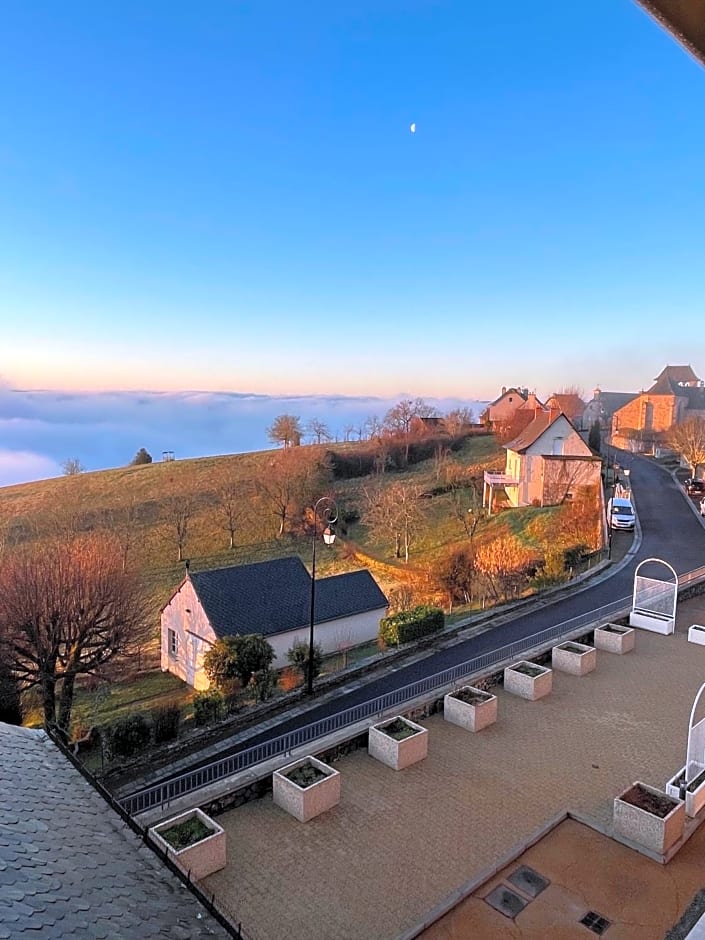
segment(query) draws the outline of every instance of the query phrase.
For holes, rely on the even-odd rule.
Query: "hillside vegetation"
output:
[[[413,583],[415,592],[434,594],[432,565],[450,546],[466,543],[472,534],[475,546],[504,534],[513,536],[539,557],[544,553],[548,526],[556,548],[588,540],[560,533],[550,521],[560,508],[512,510],[487,520],[481,508],[481,482],[483,469],[502,466],[503,454],[490,434],[463,438],[454,450],[430,442],[431,457],[400,469],[337,480],[331,466],[331,451],[324,446],[310,445],[295,448],[158,463],[74,475],[0,489],[0,531],[5,549],[38,538],[51,529],[71,527],[81,531],[109,529],[123,543],[126,556],[140,568],[148,589],[155,633],[158,626],[158,613],[185,573],[185,558],[193,570],[265,560],[285,554],[298,554],[308,566],[311,552],[311,515],[309,507],[320,494],[335,496],[340,512],[339,538],[333,548],[317,553],[320,575],[369,566],[385,591],[391,594]],[[368,525],[370,497],[404,485],[417,497],[408,561],[396,556],[394,542],[381,526]],[[281,520],[268,487],[283,460],[303,460],[303,477],[292,500],[286,530],[279,536]],[[370,445],[354,443],[336,446],[336,454],[361,455]],[[179,536],[177,532],[179,510],[188,517]],[[230,517],[226,520],[222,493],[230,497]],[[231,549],[229,526],[234,536]]]

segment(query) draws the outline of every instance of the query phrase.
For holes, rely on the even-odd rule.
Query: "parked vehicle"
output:
[[[701,497],[705,496],[705,480],[689,478],[685,479],[685,488],[688,495],[697,497]]]
[[[701,516],[705,516],[705,496],[700,502],[699,506],[700,514]]]
[[[618,529],[629,530],[634,529],[636,519],[634,509],[630,499],[622,497],[613,497],[608,502],[607,513],[608,523],[612,529]]]

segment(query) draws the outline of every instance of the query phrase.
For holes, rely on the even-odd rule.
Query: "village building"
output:
[[[505,490],[510,505],[514,507],[533,505],[539,506],[554,505],[572,499],[579,488],[594,487],[600,492],[601,470],[601,458],[593,452],[566,416],[557,411],[540,411],[515,440],[504,445],[507,453],[504,473],[485,472],[484,478],[483,505],[487,505],[491,512],[494,489],[501,488]]]
[[[705,418],[705,387],[691,367],[687,366],[666,366],[656,378],[653,385],[646,391],[642,391],[626,404],[614,412],[612,418],[611,443],[615,446],[641,452],[651,452],[662,441],[673,427],[693,417]]]
[[[197,690],[207,689],[210,684],[203,667],[203,657],[219,638],[259,633],[269,641],[275,651],[274,668],[287,666],[287,652],[295,642],[309,642],[312,579],[301,559],[293,556],[259,563],[228,567],[187,574],[161,613],[161,670],[174,673]],[[317,579],[315,587],[315,640],[324,654],[352,647],[377,638],[380,620],[387,614],[388,600],[368,570],[361,570]]]

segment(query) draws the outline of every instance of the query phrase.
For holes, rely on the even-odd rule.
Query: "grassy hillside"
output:
[[[310,564],[311,542],[307,535],[277,537],[277,518],[255,493],[255,481],[265,476],[278,451],[261,452],[133,466],[0,488],[0,528],[7,546],[41,537],[52,525],[72,525],[79,529],[131,530],[130,554],[143,572],[150,595],[155,639],[158,633],[159,611],[184,575],[184,564],[177,561],[175,534],[163,519],[170,497],[181,494],[194,499],[194,510],[184,548],[192,570],[256,561],[294,553]],[[326,482],[324,492],[332,492],[350,515],[359,515],[331,550],[321,548],[317,557],[320,575],[369,566],[386,592],[407,581],[409,571],[421,572],[449,545],[467,539],[451,494],[445,493],[422,500],[423,518],[413,543],[408,566],[395,557],[391,543],[369,532],[364,524],[365,508],[364,489],[373,483],[370,477]],[[535,518],[550,516],[555,510],[530,508],[481,519],[475,538],[480,541],[510,530],[528,544],[536,544]],[[454,466],[468,476],[480,476],[484,468],[501,466],[504,456],[490,436],[468,438],[460,450],[449,455],[444,472]],[[235,548],[231,551],[217,500],[218,487],[225,477],[238,484],[248,505],[237,532]],[[427,460],[400,472],[387,472],[380,478],[383,487],[405,479],[429,491],[439,482],[439,469],[435,460]],[[346,444],[346,450],[362,445]]]

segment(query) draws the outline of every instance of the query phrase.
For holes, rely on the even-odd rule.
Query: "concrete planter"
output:
[[[552,670],[547,667],[540,666],[524,660],[504,669],[504,687],[506,691],[529,700],[534,701],[550,694],[552,687]]]
[[[675,619],[666,615],[651,611],[646,611],[639,609],[635,609],[630,614],[629,621],[630,625],[644,629],[664,635],[669,635],[674,633],[675,627]]]
[[[607,624],[594,630],[594,644],[597,649],[621,655],[629,652],[634,649],[635,643],[636,631],[631,627],[613,624]]]
[[[172,818],[149,829],[149,837],[184,871],[190,874],[191,880],[198,881],[226,866],[226,832],[199,808],[195,808]],[[209,835],[178,850],[164,838],[163,833],[190,820],[195,817],[211,831]]]
[[[614,800],[613,813],[614,832],[658,855],[664,855],[683,836],[685,823],[685,803],[655,788],[639,782],[635,782]],[[654,810],[654,803],[660,803],[663,807],[658,811]]]
[[[705,645],[705,626],[694,624],[689,627],[688,634],[688,641],[700,645]]]
[[[686,790],[684,797],[685,801],[685,810],[687,816],[693,818],[705,807],[705,771],[697,775]],[[676,799],[680,799],[680,790],[679,781],[685,776],[685,768],[684,766],[666,786],[666,791],[668,795]],[[703,779],[697,782],[702,775]]]
[[[417,762],[426,758],[428,747],[428,730],[404,717],[398,716],[370,727],[368,737],[368,754],[395,770],[401,770]],[[412,729],[414,733],[400,740],[393,737],[384,730],[396,722],[400,722]]]
[[[465,686],[444,696],[444,719],[474,733],[494,723],[497,718],[497,697],[489,693],[470,686]],[[472,700],[464,701],[464,697]]]
[[[552,648],[552,667],[557,670],[578,676],[583,676],[594,670],[596,665],[596,648],[578,643],[569,641]]]
[[[307,756],[288,765],[273,773],[273,802],[302,822],[306,822],[337,805],[340,801],[341,783],[340,773],[328,765],[312,756]],[[293,780],[288,775],[301,768],[310,768],[324,776],[308,785],[301,785]]]

